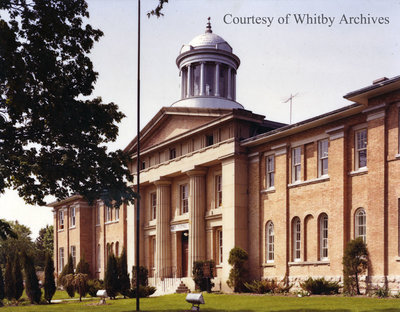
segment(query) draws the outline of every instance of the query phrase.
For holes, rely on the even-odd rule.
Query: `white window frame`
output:
[[[60,210],[59,213],[59,230],[64,230],[64,210]]]
[[[354,215],[355,219],[354,224],[355,224],[354,235],[355,239],[359,237],[361,237],[365,243],[366,241],[366,234],[367,229],[366,216],[366,212],[364,208],[358,208]]]
[[[368,135],[367,128],[364,128],[359,130],[355,131],[355,170],[359,170],[362,169],[367,168],[368,160],[367,150],[368,140]],[[366,161],[365,166],[360,166],[360,153],[364,152],[365,150],[365,155]],[[363,144],[360,148],[359,144],[359,140],[362,140],[363,137],[358,137],[363,133],[365,133],[365,147]]]
[[[329,162],[328,158],[329,154],[329,139],[325,139],[323,140],[318,141],[318,177],[327,176],[329,172]],[[326,172],[324,172],[324,164],[326,161]],[[326,148],[326,151],[324,151],[324,148]]]
[[[70,207],[70,228],[74,228],[76,225],[76,208],[74,207]]]
[[[97,272],[101,272],[101,246],[99,243],[97,246]]]
[[[73,262],[73,268],[76,268],[76,247],[77,246],[74,245],[70,246],[70,250]]]
[[[216,199],[215,197],[216,208],[222,207],[222,176],[223,175],[219,174],[215,176],[215,193]]]
[[[219,264],[219,265],[223,263],[223,234],[222,229],[218,229],[217,232],[217,264]]]
[[[64,259],[64,249],[65,248],[61,247],[59,249],[59,272],[62,272],[63,269],[65,264]]]
[[[103,207],[99,204],[97,205],[96,214],[96,225],[100,225],[101,221],[101,207]]]
[[[292,227],[293,231],[293,261],[296,262],[300,262],[301,260],[301,222],[299,218],[297,216],[293,221]]]
[[[293,148],[292,149],[292,183],[298,182],[301,181],[301,146]]]
[[[111,222],[112,220],[112,207],[106,207],[106,222]]]
[[[156,192],[152,192],[151,194],[150,192],[150,220],[155,220],[156,218],[156,213],[157,201],[157,197]]]
[[[266,262],[269,263],[273,263],[274,261],[274,225],[272,221],[268,221],[266,225],[266,245],[265,243],[266,249]]]
[[[184,214],[189,212],[189,185],[187,184],[181,184],[180,187],[180,204],[181,214]]]
[[[320,231],[320,259],[321,261],[325,261],[329,259],[329,240],[328,242],[329,233],[328,229],[329,225],[329,220],[327,214],[323,213],[320,217],[319,227]]]
[[[121,208],[117,207],[115,209],[115,220],[118,221],[119,219],[119,215],[120,209]]]
[[[266,186],[269,190],[269,188],[273,188],[275,185],[275,155],[268,155],[266,158]]]

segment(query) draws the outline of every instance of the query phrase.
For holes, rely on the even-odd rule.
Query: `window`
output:
[[[154,235],[151,240],[152,248],[151,247],[152,253],[152,258],[151,256],[152,263],[151,265],[154,269],[156,265],[156,239]]]
[[[76,268],[76,246],[71,246],[70,249],[71,249],[71,253],[73,265],[74,268]]]
[[[366,241],[366,213],[364,209],[363,208],[360,208],[356,211],[355,216],[355,238],[361,237],[365,243]]]
[[[367,129],[363,129],[356,132],[356,143],[355,141],[356,149],[356,166],[355,168],[356,170],[367,167]]]
[[[118,207],[119,208],[115,208],[115,220],[119,220],[119,216],[120,208]]]
[[[97,205],[96,214],[96,225],[100,225],[101,219],[101,210],[102,206],[99,204]]]
[[[222,264],[223,260],[223,236],[222,229],[221,229],[217,231],[217,262],[218,264]]]
[[[275,166],[274,155],[271,155],[267,157],[266,162],[266,166],[267,182],[266,184],[267,188],[271,188],[274,187],[274,182]]]
[[[293,260],[296,261],[300,261],[301,259],[301,223],[299,218],[295,218],[293,221]]]
[[[209,146],[213,145],[214,143],[214,138],[212,134],[208,135],[206,135],[206,143],[205,141],[206,147]]]
[[[400,106],[397,107],[399,107],[398,112],[398,152],[400,155]]]
[[[111,207],[107,207],[106,210],[106,222],[112,221],[112,209]]]
[[[292,149],[292,181],[293,183],[301,180],[301,147],[297,147]]]
[[[173,148],[169,150],[169,156],[170,154],[169,159],[173,159],[176,158],[176,150],[177,149]]]
[[[319,229],[320,227],[320,260],[327,260],[328,258],[328,217],[325,213],[320,216]]]
[[[75,227],[76,223],[76,219],[75,214],[76,210],[75,207],[71,207],[70,210],[70,227]]]
[[[115,256],[118,257],[119,255],[119,244],[118,240],[115,244]]]
[[[322,140],[318,142],[318,153],[319,165],[318,163],[319,176],[327,175],[328,173],[328,149],[329,143],[327,139],[326,140]]]
[[[99,243],[97,246],[97,272],[101,272],[101,246]]]
[[[189,211],[188,202],[188,184],[184,184],[180,186],[180,190],[181,214],[187,213]]]
[[[269,221],[266,225],[266,262],[274,262],[274,226],[273,222]]]
[[[144,170],[146,167],[146,163],[144,160],[141,164],[141,170]]]
[[[216,208],[222,207],[222,175],[216,175],[215,178],[215,183],[216,201]]]
[[[64,212],[65,211],[61,210],[59,212],[59,229],[62,230],[64,229]]]
[[[156,219],[156,193],[151,193],[150,197],[151,199],[151,208],[150,219],[152,220]]]
[[[62,247],[60,248],[59,249],[59,272],[61,272],[63,270],[64,266],[64,248]]]

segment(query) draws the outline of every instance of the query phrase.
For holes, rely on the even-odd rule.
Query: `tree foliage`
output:
[[[19,300],[23,293],[24,288],[23,283],[23,279],[21,265],[19,258],[20,258],[18,254],[17,256],[14,257],[13,269],[13,273],[15,284],[15,299],[18,300]]]
[[[2,219],[0,219],[0,238],[1,240],[5,240],[10,237],[12,238],[16,238],[18,236],[12,231],[11,226],[8,222]]]
[[[42,228],[39,230],[39,234],[35,241],[36,254],[35,261],[36,265],[42,268],[44,268],[46,259],[46,254],[50,254],[51,258],[53,256],[54,244],[54,232],[53,225],[49,226],[48,224],[46,227]]]
[[[33,258],[25,253],[23,257],[24,261],[25,281],[25,287],[26,293],[32,304],[35,303],[40,303],[41,295],[42,293],[39,286],[39,282],[36,273],[34,265]]]
[[[15,284],[15,280],[13,272],[12,262],[10,258],[8,258],[6,263],[5,274],[5,297],[10,301],[15,298],[15,291],[16,293]]]
[[[229,287],[233,289],[236,292],[240,292],[244,290],[244,276],[246,272],[244,265],[248,258],[248,253],[240,247],[235,247],[231,249],[229,256],[228,263],[232,266],[227,283]]]
[[[75,293],[74,287],[72,284],[73,277],[74,273],[73,260],[71,253],[68,258],[67,264],[64,267],[60,275],[59,276],[59,284],[63,286],[68,294],[71,298],[74,297]]]
[[[52,258],[50,254],[48,252],[46,255],[45,268],[44,285],[44,296],[45,300],[49,303],[51,303],[51,300],[54,295],[56,291],[56,287],[54,273],[55,268],[54,267],[54,263]]]
[[[90,275],[90,266],[88,262],[87,263],[84,255],[82,255],[78,264],[77,265],[76,269],[76,273],[80,273],[88,275]]]
[[[118,273],[119,291],[124,297],[128,296],[128,293],[130,289],[130,281],[129,274],[127,268],[127,255],[125,247],[122,250],[120,257],[118,259]]]
[[[352,295],[356,294],[360,294],[359,280],[359,276],[365,273],[368,267],[368,259],[369,255],[367,247],[365,243],[361,237],[350,241],[347,245],[345,249],[342,264],[343,262],[344,289],[343,289],[345,293]]]
[[[162,12],[164,5],[164,4],[168,3],[168,0],[159,0],[159,2],[155,9],[154,9],[147,13],[147,16],[150,18],[152,16],[160,17],[165,15]]]
[[[80,273],[76,273],[73,280],[73,285],[76,291],[79,295],[80,302],[81,300],[82,302],[82,297],[86,296],[86,295],[88,292],[88,275],[86,274]]]
[[[3,275],[1,267],[0,268],[0,307],[2,304],[2,300],[5,298],[4,283]]]
[[[97,199],[101,199],[108,205],[120,206],[123,201],[133,201],[134,193],[125,183],[132,178],[126,165],[127,157],[121,150],[108,152],[105,144],[116,139],[118,132],[117,124],[124,116],[114,103],[103,104],[101,98],[88,98],[92,93],[97,76],[92,63],[88,56],[94,44],[104,34],[85,22],[89,17],[86,1],[82,0],[0,0],[0,193],[7,188],[14,188],[27,203],[45,205],[45,196],[52,195],[62,199],[74,194],[81,194],[91,203]]]
[[[107,260],[107,264],[105,278],[104,282],[106,291],[108,296],[112,299],[115,299],[116,296],[119,291],[118,275],[118,271],[117,262],[115,257],[113,253],[111,252],[108,256]]]

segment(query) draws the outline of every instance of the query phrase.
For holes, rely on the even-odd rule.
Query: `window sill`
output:
[[[120,221],[118,220],[111,220],[113,221],[108,221],[104,223],[105,225],[117,223]]]
[[[302,186],[304,186],[317,183],[329,181],[330,179],[329,175],[323,175],[323,176],[311,180],[303,181],[294,182],[294,183],[288,185],[288,188],[292,188]]]
[[[63,229],[58,229],[58,232],[63,232],[65,230]]]
[[[215,268],[220,269],[224,266],[221,264],[219,264],[215,266]]]
[[[77,228],[75,227],[77,226],[73,226],[69,227],[69,230]]]
[[[396,262],[400,262],[400,256],[396,256],[398,257],[395,257],[395,260]]]
[[[330,261],[328,260],[324,260],[326,261],[307,261],[289,262],[288,265],[291,266],[313,266],[326,265],[330,266]]]
[[[357,170],[353,171],[352,171],[347,174],[350,176],[356,176],[363,175],[368,173],[368,168],[366,167],[364,167]]]
[[[400,159],[400,153],[398,154],[396,154],[395,157],[396,159]]]
[[[264,263],[263,262],[262,267],[271,267],[275,268],[276,266],[274,262],[266,262],[268,263]]]
[[[262,194],[266,194],[271,193],[277,192],[276,191],[275,187],[272,187],[262,190],[261,191]]]
[[[99,227],[101,226],[101,224],[97,224],[94,226]]]

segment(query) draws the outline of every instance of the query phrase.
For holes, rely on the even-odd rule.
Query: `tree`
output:
[[[44,285],[44,296],[45,300],[49,303],[51,303],[51,300],[56,291],[56,287],[55,283],[54,272],[55,269],[53,260],[50,254],[48,252],[46,255],[45,268]]]
[[[0,5],[0,160],[0,194],[7,188],[14,188],[27,203],[45,205],[44,196],[53,195],[59,200],[75,194],[81,194],[91,203],[97,199],[103,200],[107,206],[120,206],[122,202],[132,202],[135,195],[133,191],[127,184],[132,178],[127,166],[128,157],[120,150],[108,152],[104,144],[116,140],[118,133],[117,125],[124,116],[114,103],[103,104],[101,98],[90,99],[98,74],[94,71],[92,62],[88,56],[94,44],[104,34],[83,21],[90,17],[84,0],[21,0],[1,0]]]
[[[17,236],[12,230],[10,224],[6,221],[2,219],[0,219],[0,238],[1,240],[5,240],[10,237],[12,238],[16,238]]]
[[[364,273],[365,273],[368,267],[368,257],[369,255],[367,247],[365,243],[361,237],[350,241],[347,245],[345,249],[342,264],[343,262],[344,292],[352,295],[355,293],[359,295],[360,294],[359,281],[359,276]]]
[[[72,284],[79,295],[79,300],[82,301],[81,299],[88,293],[88,275],[86,274],[81,273],[77,273],[74,277]]]
[[[119,290],[118,277],[118,271],[117,262],[115,257],[113,253],[110,253],[107,259],[107,264],[105,278],[104,282],[105,284],[105,288],[108,295],[111,299],[115,299],[116,296]]]
[[[159,0],[159,4],[156,7],[156,8],[147,13],[147,16],[150,17],[153,15],[157,17],[164,16],[164,14],[162,12],[163,7],[165,3],[168,3],[168,0]]]
[[[34,265],[33,258],[28,255],[25,252],[23,257],[24,261],[25,281],[25,287],[26,293],[32,304],[35,303],[40,303],[41,295],[42,293],[39,286],[39,282],[36,273]]]
[[[90,267],[88,262],[86,262],[85,257],[83,254],[78,264],[77,265],[76,269],[76,273],[80,273],[88,275],[90,275]]]
[[[74,272],[72,255],[70,254],[68,258],[67,264],[64,267],[59,277],[59,281],[62,286],[64,287],[68,294],[71,298],[74,297],[75,293],[74,287],[73,287],[72,283]],[[73,277],[68,277],[70,275]]]
[[[129,295],[128,294],[130,290],[130,281],[129,274],[127,268],[127,256],[125,247],[124,247],[118,260],[118,273],[119,291],[124,297],[124,298]]]
[[[4,281],[1,266],[0,269],[0,306],[2,306],[2,301],[5,297]]]
[[[51,258],[53,256],[54,244],[54,230],[52,224],[51,226],[47,225],[46,227],[42,228],[39,230],[39,234],[34,243],[36,250],[36,254],[35,261],[36,265],[42,268],[44,268],[46,259],[46,254],[50,254]]]
[[[230,271],[229,278],[227,282],[228,286],[234,290],[234,292],[241,292],[244,288],[244,275],[246,271],[244,267],[244,263],[248,258],[248,253],[240,247],[235,247],[231,249],[229,257],[228,262],[232,267]]]
[[[9,257],[7,260],[5,272],[5,297],[10,301],[15,298],[15,279],[13,273],[12,263]]]
[[[23,283],[23,279],[20,261],[19,259],[19,255],[18,255],[14,257],[13,273],[15,284],[15,299],[18,300],[19,300],[23,293],[24,288]]]

